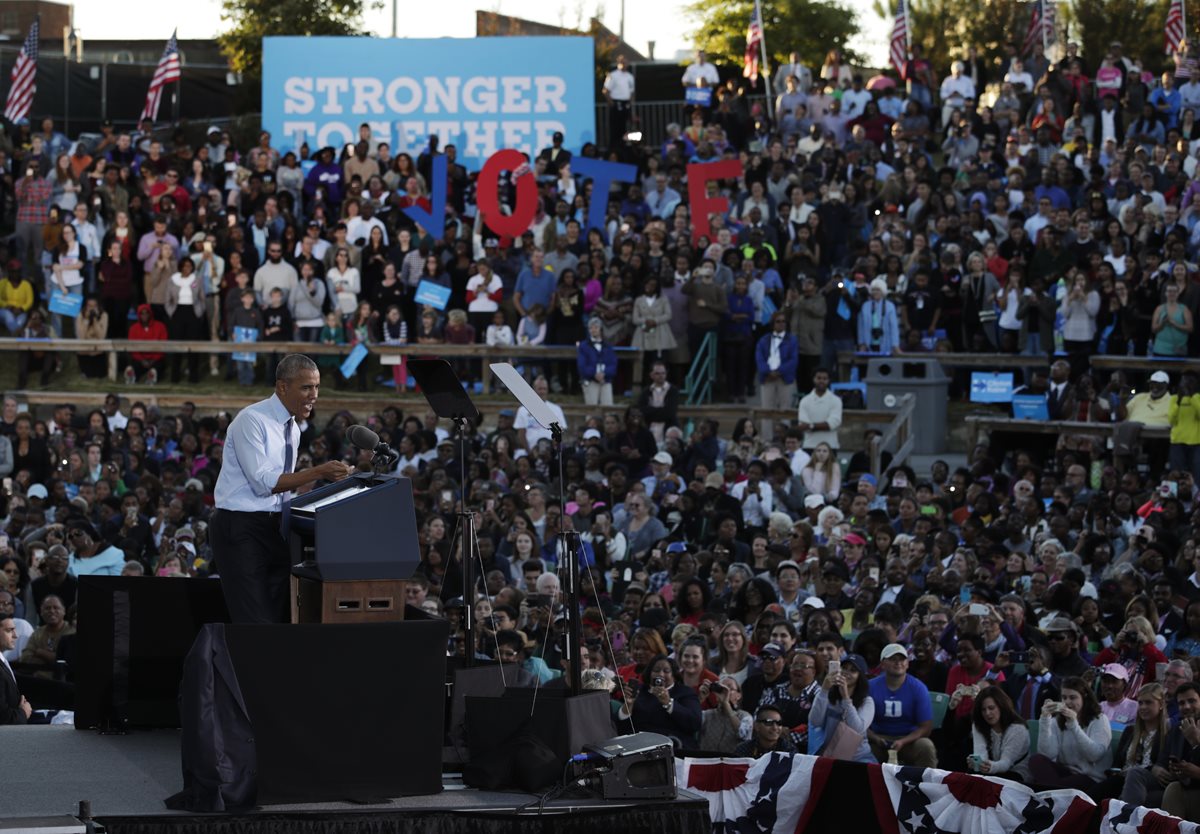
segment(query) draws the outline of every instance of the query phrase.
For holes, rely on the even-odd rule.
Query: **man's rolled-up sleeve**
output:
[[[231,426],[232,440],[239,464],[253,492],[260,497],[268,497],[273,494],[277,483],[283,472],[283,460],[274,460],[266,454],[267,438],[267,427],[261,419],[255,418],[243,422],[235,427]]]

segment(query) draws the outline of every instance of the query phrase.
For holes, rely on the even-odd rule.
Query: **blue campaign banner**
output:
[[[1048,406],[1045,395],[1023,394],[1017,394],[1012,397],[1011,403],[1014,418],[1020,420],[1049,421]]]
[[[444,310],[448,303],[451,293],[451,289],[422,279],[418,285],[414,298],[416,304],[430,306],[438,310]]]
[[[712,87],[689,87],[685,89],[685,99],[686,103],[703,107],[708,107],[711,103],[713,92]]]
[[[358,342],[351,351],[340,367],[340,372],[344,378],[348,379],[354,375],[362,362],[368,356],[368,349],[363,342]]]
[[[590,37],[499,37],[425,39],[342,37],[269,37],[263,39],[262,124],[272,134],[274,147],[293,149],[306,141],[313,152],[328,145],[338,149],[359,139],[359,126],[366,123],[377,141],[389,143],[393,157],[404,151],[415,159],[434,134],[442,145],[455,144],[459,163],[474,171],[496,151],[512,147],[532,157],[549,145],[556,130],[564,134],[564,146],[574,151],[596,139],[595,110],[594,42]]]
[[[987,403],[1008,403],[1012,401],[1013,395],[1013,373],[972,372],[971,376],[970,397],[970,402]]]
[[[47,309],[52,313],[73,318],[78,316],[81,310],[83,302],[83,294],[65,293],[58,289],[53,289]]]
[[[259,329],[239,326],[233,327],[233,342],[240,344],[245,344],[256,343],[259,338]],[[257,362],[257,353],[253,352],[238,351],[231,354],[231,358],[235,361],[253,362]]]

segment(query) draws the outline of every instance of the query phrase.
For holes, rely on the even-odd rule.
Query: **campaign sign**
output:
[[[1013,395],[1013,373],[972,372],[971,376],[970,397],[970,402],[987,403],[1010,403]]]
[[[1045,395],[1025,394],[1017,394],[1012,397],[1013,418],[1020,420],[1028,420],[1045,422],[1049,420],[1048,405]]]
[[[429,281],[421,280],[413,297],[416,304],[430,306],[438,310],[444,310],[448,304],[452,289]]]
[[[564,147],[574,150],[595,139],[594,41],[587,37],[500,37],[419,39],[348,37],[269,37],[263,39],[262,123],[277,148],[294,149],[306,141],[313,152],[326,145],[339,149],[358,140],[360,124],[368,124],[376,141],[389,143],[393,158],[403,151],[416,158],[432,134],[439,136],[440,146],[455,144],[459,162],[473,171],[498,150],[512,147],[533,157],[549,145],[556,130],[564,134]]]

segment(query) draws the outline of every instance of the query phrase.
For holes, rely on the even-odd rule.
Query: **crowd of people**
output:
[[[996,63],[969,52],[942,82],[916,49],[902,86],[870,90],[835,50],[816,71],[795,57],[783,68],[774,121],[698,57],[683,84],[714,87],[712,100],[645,145],[579,149],[579,155],[635,161],[640,177],[609,194],[605,229],[585,228],[591,183],[575,178],[561,137],[529,162],[541,196],[531,229],[510,240],[476,220],[473,177],[434,139],[416,161],[363,133],[352,150],[275,148],[268,133],[243,152],[218,128],[201,145],[105,129],[98,145],[70,144],[48,120],[3,148],[3,194],[15,220],[14,249],[0,289],[0,322],[13,334],[228,340],[228,378],[274,384],[278,357],[265,342],[577,345],[577,362],[525,362],[543,399],[582,396],[591,410],[560,451],[526,410],[489,409],[470,437],[466,482],[449,428],[409,396],[378,412],[303,419],[297,471],[339,460],[363,470],[370,459],[344,442],[346,427],[361,421],[393,446],[416,494],[421,561],[407,600],[453,625],[449,655],[473,654],[515,667],[520,681],[551,685],[563,672],[560,566],[565,530],[581,533],[588,685],[612,690],[615,722],[672,736],[682,749],[751,756],[777,750],[964,770],[1151,805],[1200,821],[1200,560],[1195,482],[1200,473],[1200,386],[1165,360],[1146,380],[1091,374],[1093,354],[1176,358],[1196,355],[1197,160],[1200,71],[1187,50],[1157,79],[1113,43],[1104,56],[1005,53]],[[74,652],[77,575],[219,576],[207,530],[230,414],[167,413],[138,400],[135,386],[169,371],[152,345],[121,363],[128,390],[85,415],[67,403],[40,417],[9,396],[0,415],[0,475],[4,475],[0,644],[20,674],[50,674]],[[1051,418],[1122,424],[1110,447],[1107,429],[1048,442],[1010,436],[970,450],[965,466],[918,472],[902,460],[873,473],[864,441],[842,428],[843,401],[831,387],[838,353],[982,351],[1047,357],[1026,381]],[[725,425],[680,413],[682,372],[711,333],[720,348],[719,398],[795,410],[794,421]],[[715,185],[730,203],[697,246],[691,240],[686,164],[739,157],[745,175]],[[465,599],[451,529],[459,506],[477,513],[481,585]],[[433,155],[446,155],[448,206],[443,228],[421,229],[402,209],[427,207]],[[367,360],[350,373],[360,387],[408,384],[406,368]],[[614,348],[643,349],[649,378],[635,399]],[[421,280],[450,290],[445,311],[414,302]],[[76,319],[45,307],[55,292],[87,297]],[[22,359],[20,388],[40,361],[43,383],[56,371],[53,356]],[[484,626],[471,646],[460,628],[468,604]],[[340,357],[319,357],[327,379],[344,385]],[[1169,441],[1138,436],[1145,426],[1170,428]],[[32,713],[23,700],[0,718]],[[630,78],[607,88],[632,96]]]

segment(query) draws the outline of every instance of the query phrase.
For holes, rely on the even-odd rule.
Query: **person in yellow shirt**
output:
[[[1191,472],[1196,480],[1200,480],[1200,393],[1197,393],[1197,376],[1191,372],[1185,372],[1180,379],[1178,393],[1172,396],[1168,412],[1168,418],[1171,428],[1169,455],[1169,465],[1171,469]]]
[[[18,272],[9,270],[0,283],[0,322],[10,335],[19,335],[25,326],[29,312],[34,302],[33,285]]]
[[[1151,471],[1161,471],[1167,460],[1169,445],[1167,441],[1159,438],[1143,438],[1142,429],[1146,427],[1165,427],[1169,426],[1168,411],[1173,399],[1169,394],[1170,377],[1166,371],[1159,370],[1150,375],[1148,391],[1135,394],[1127,402],[1118,405],[1116,415],[1121,424],[1116,431],[1114,457],[1120,472],[1136,463],[1138,449],[1144,449],[1150,459]]]

